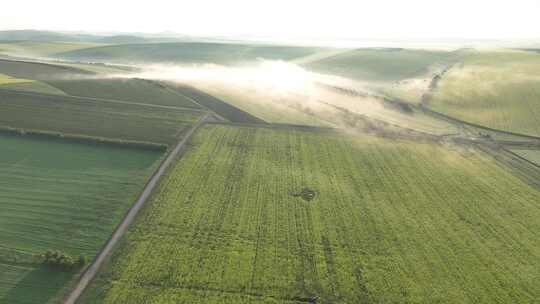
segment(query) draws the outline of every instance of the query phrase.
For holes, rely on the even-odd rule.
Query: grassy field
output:
[[[461,58],[461,51],[440,51],[430,50],[408,49],[368,48],[366,49],[358,49],[340,53],[334,56],[302,65],[306,68],[316,72],[335,75],[355,80],[359,82],[351,88],[362,88],[375,91],[386,96],[417,104],[422,101],[422,96],[430,90],[430,86],[434,77],[441,74],[446,69]]]
[[[100,44],[84,43],[53,42],[25,41],[17,41],[1,42],[0,40],[0,54],[21,57],[47,57],[53,54],[64,52],[73,51],[86,48],[96,47]]]
[[[33,257],[49,249],[60,250],[76,257],[81,254],[91,259],[104,243],[129,207],[161,157],[160,153],[149,151],[78,144],[62,141],[42,140],[25,136],[14,136],[0,135],[0,167],[0,240],[0,303],[18,304],[27,303],[48,303],[54,300],[58,293],[76,273],[67,271],[61,271],[40,265]]]
[[[540,150],[521,150],[513,149],[512,152],[517,154],[522,157],[540,166]]]
[[[140,103],[199,109],[202,108],[187,97],[157,83],[140,79],[116,78],[106,78],[104,79],[84,79],[62,80],[57,80],[47,81],[52,85],[60,89],[71,95],[87,97],[101,98],[126,101]]]
[[[536,136],[540,136],[540,55],[532,52],[505,50],[499,51],[471,51],[467,53],[462,64],[455,65],[439,83],[439,86],[428,105],[433,110],[470,122],[497,129]]]
[[[249,113],[238,108],[235,103],[226,102],[207,93],[209,90],[202,91],[192,87],[171,83],[169,85],[171,89],[181,95],[196,101],[201,105],[213,111],[228,121],[236,123],[246,123],[255,124],[266,123],[258,117],[252,115]]]
[[[196,84],[197,88],[214,96],[246,113],[270,123],[281,123],[300,124],[314,126],[330,126],[331,124],[327,123],[320,119],[311,115],[305,113],[291,105],[297,104],[299,100],[296,102],[291,102],[273,94],[269,91],[265,92],[257,91],[247,87],[227,85],[226,83],[212,83],[210,84]],[[307,98],[301,98],[302,101],[307,101]]]
[[[301,57],[320,51],[323,48],[261,45],[231,44],[218,43],[154,43],[150,44],[134,44],[106,46],[72,51],[56,54],[56,57],[64,59],[87,61],[131,63],[150,63],[154,62],[169,63],[203,63],[226,64],[236,64],[255,61],[259,58],[275,60],[289,60],[294,58]]]
[[[203,114],[201,111],[181,110],[168,107],[149,106],[71,97],[0,91],[0,126],[29,130],[37,130],[95,137],[100,137],[117,140],[126,140],[168,144],[175,143],[182,134],[183,130],[187,128]]]
[[[41,80],[60,79],[68,77],[86,76],[87,77],[95,74],[95,73],[72,67],[55,65],[44,63],[30,62],[7,60],[0,59],[0,73],[8,75],[14,78],[37,80]]]
[[[280,91],[279,89],[253,87],[248,84],[242,85],[229,85],[225,82],[213,82],[209,83],[194,84],[199,88],[244,111],[271,123],[294,124],[316,126],[346,128],[356,128],[366,119],[400,127],[406,129],[436,135],[456,134],[460,131],[452,124],[432,117],[420,111],[405,111],[379,98],[368,96],[351,96],[338,91],[313,85]]]
[[[539,276],[540,240],[536,235],[540,228],[538,203],[540,194],[500,167],[488,156],[477,151],[459,147],[385,139],[366,136],[352,138],[346,135],[263,128],[239,128],[224,126],[206,126],[193,137],[191,147],[163,181],[151,204],[142,212],[111,260],[84,296],[83,303],[533,303],[540,295],[540,288],[536,281]]]
[[[27,79],[22,79],[14,78],[4,74],[0,74],[0,89],[7,89],[12,90],[34,92],[38,92],[48,94],[65,94],[64,92],[52,86],[40,81],[31,80]]]
[[[200,109],[201,107],[182,95],[155,82],[140,79],[120,78],[107,75],[92,75],[90,71],[83,70],[86,66],[82,65],[68,66],[38,63],[0,60],[0,72],[15,76],[0,74],[0,88],[16,90],[31,91],[52,94],[66,94],[77,96],[110,99],[126,101],[137,103],[151,104]],[[125,74],[127,71],[115,70],[103,67],[102,73],[110,74]],[[31,80],[18,79],[23,77]]]
[[[48,81],[53,80],[76,80],[94,78],[98,75],[125,74],[126,70],[120,66],[115,67],[115,66],[100,64],[84,64],[78,63],[31,61],[0,59],[0,72],[16,78],[23,78],[23,79]]]
[[[371,49],[358,49],[343,53],[307,64],[306,68],[318,72],[332,74],[358,80],[377,82],[393,82],[422,75],[429,71],[430,67],[435,64],[446,64],[452,61],[455,56],[454,52],[438,51],[403,49]]]
[[[14,78],[4,74],[0,74],[0,86],[3,85],[15,84],[32,82],[32,80],[22,79]]]

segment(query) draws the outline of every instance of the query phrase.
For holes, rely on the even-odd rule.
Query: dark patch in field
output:
[[[393,109],[405,114],[414,114],[414,111],[410,104],[404,101],[394,99],[384,98],[383,101],[383,106],[387,108]]]
[[[184,85],[169,84],[170,88],[185,96],[190,98],[199,104],[213,111],[224,118],[234,123],[264,124],[266,124],[265,121],[248,113],[230,104],[204,92],[192,87]]]
[[[310,201],[314,199],[316,195],[316,192],[313,190],[307,187],[305,187],[299,192],[291,194],[295,197],[300,197],[304,200],[309,202]]]
[[[9,60],[0,59],[0,69],[2,73],[17,78],[40,80],[56,79],[60,79],[67,76],[72,77],[80,76],[85,77],[96,74],[95,73],[72,67],[56,65],[45,63],[25,61]]]
[[[521,49],[518,50],[533,52],[538,53],[540,53],[540,49],[538,48],[523,48]]]
[[[365,279],[364,277],[362,268],[357,265],[354,271],[354,275],[357,282],[358,290],[358,297],[359,303],[372,303],[370,294],[366,286]]]

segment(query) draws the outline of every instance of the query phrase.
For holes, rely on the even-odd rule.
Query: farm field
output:
[[[100,98],[127,101],[136,103],[162,105],[195,109],[201,109],[201,107],[188,98],[160,84],[146,80],[141,79],[119,78],[104,78],[106,79],[54,80],[48,81],[51,85],[64,91],[70,95],[96,98]]]
[[[124,63],[174,63],[179,64],[186,63],[223,64],[227,65],[234,64],[241,64],[249,62],[254,62],[261,58],[272,60],[288,60],[309,55],[324,49],[325,48],[263,45],[212,43],[205,43],[187,42],[185,43],[163,43],[141,44],[129,44],[104,46],[59,53],[55,55],[56,58],[80,61],[90,61]]]
[[[59,79],[65,78],[69,76],[69,78],[95,75],[95,73],[72,67],[56,65],[47,63],[35,62],[20,61],[0,59],[0,73],[8,75],[14,78],[37,80],[44,81],[42,80]]]
[[[90,259],[96,254],[135,199],[148,177],[163,154],[153,151],[80,144],[62,140],[47,140],[26,136],[0,135],[0,167],[0,240],[0,303],[18,304],[27,303],[53,303],[67,282],[74,278],[76,271],[63,271],[39,264],[33,257],[48,250],[58,250],[75,257],[83,255]]]
[[[523,150],[513,149],[512,152],[517,154],[522,157],[540,166],[540,150]]]
[[[197,83],[193,85],[254,116],[258,117],[269,123],[291,124],[315,126],[345,128],[349,129],[361,126],[366,119],[401,128],[438,136],[457,133],[461,131],[452,124],[429,116],[419,111],[411,110],[404,110],[379,98],[368,96],[352,96],[337,91],[314,85],[309,85],[284,91],[274,90],[270,88],[263,88],[237,85],[233,86],[225,82]]]
[[[215,112],[228,121],[236,123],[249,123],[253,124],[260,123],[265,123],[264,121],[246,111],[244,111],[238,107],[236,102],[234,103],[226,102],[207,93],[213,90],[208,90],[202,91],[190,86],[181,85],[174,83],[167,83],[171,90],[173,90],[181,95],[196,101],[201,105]],[[236,101],[239,99],[233,99]],[[259,114],[259,111],[255,112]]]
[[[0,85],[5,85],[21,83],[32,82],[32,80],[22,79],[14,78],[4,74],[0,74]]]
[[[333,133],[315,133],[295,130],[207,125],[196,134],[189,149],[163,180],[151,203],[143,211],[112,258],[82,299],[82,303],[476,303],[531,303],[540,296],[540,288],[535,282],[540,275],[538,266],[540,242],[537,236],[540,193],[497,165],[489,156],[471,148],[422,142],[383,139],[366,135],[355,136]]]
[[[0,127],[5,127],[27,130],[54,132],[70,135],[103,138],[122,141],[128,140],[166,145],[176,142],[184,130],[202,116],[204,112],[185,109],[177,109],[169,107],[132,104],[123,102],[113,102],[67,96],[61,96],[5,91],[0,90]]]
[[[87,48],[99,46],[99,44],[85,43],[63,42],[29,41],[0,41],[0,54],[5,55],[21,57],[36,57],[40,58],[47,57],[56,53],[72,51]]]
[[[362,88],[375,91],[390,97],[416,104],[421,103],[423,95],[429,91],[433,78],[441,74],[450,66],[457,62],[461,56],[461,51],[424,50],[416,49],[382,48],[368,48],[339,53],[336,55],[302,65],[311,71],[326,74],[335,75],[358,81],[351,88]]]
[[[0,88],[16,90],[29,91],[51,94],[67,94],[77,96],[120,100],[138,103],[163,105],[199,109],[200,107],[187,98],[155,82],[146,80],[122,77],[117,76],[126,75],[126,71],[105,66],[83,65],[79,64],[69,65],[22,61],[0,60],[0,72],[14,76],[0,76]],[[29,79],[19,79],[14,77],[25,78]]]
[[[247,87],[230,86],[225,83],[213,83],[211,84],[194,84],[197,88],[218,98],[224,102],[233,106],[251,115],[270,123],[279,123],[300,124],[314,126],[330,126],[331,124],[325,122],[321,119],[303,112],[301,108],[294,108],[295,103],[288,102],[283,98],[277,97],[267,93],[254,90]]]
[[[31,80],[27,79],[22,79],[14,78],[4,74],[0,74],[0,89],[7,89],[12,90],[23,91],[38,92],[48,94],[65,94],[60,90],[40,81]]]
[[[502,50],[498,51],[468,51],[464,57],[463,62],[456,65],[448,71],[440,82],[438,88],[434,93],[427,106],[436,111],[465,121],[497,129],[535,136],[540,136],[540,55],[532,52],[512,50]]]
[[[318,72],[336,75],[358,80],[377,82],[395,82],[404,79],[420,76],[428,72],[433,65],[444,65],[453,61],[456,56],[456,52],[405,49],[395,49],[373,48],[371,49],[357,49],[335,55],[321,60],[308,63],[305,68]]]

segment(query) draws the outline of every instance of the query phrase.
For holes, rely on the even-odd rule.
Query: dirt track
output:
[[[64,302],[66,304],[74,304],[98,272],[105,260],[110,254],[127,230],[158,184],[159,180],[171,164],[180,153],[195,131],[204,124],[211,114],[207,114],[198,121],[185,135],[168,155],[157,170],[150,179],[134,204],[130,209],[116,229],[106,244],[95,258],[90,266],[83,273]]]

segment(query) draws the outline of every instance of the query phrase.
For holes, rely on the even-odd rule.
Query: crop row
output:
[[[194,138],[191,147],[163,181],[151,204],[142,213],[112,260],[84,297],[85,302],[110,303],[238,303],[288,303],[384,303],[388,302],[493,303],[526,302],[540,296],[540,288],[530,279],[540,274],[536,267],[540,243],[537,238],[540,194],[515,177],[499,168],[489,157],[477,151],[463,148],[366,137],[353,138],[344,135],[264,128],[239,128],[214,125],[203,128]],[[298,194],[307,189],[314,195],[311,200]]]

